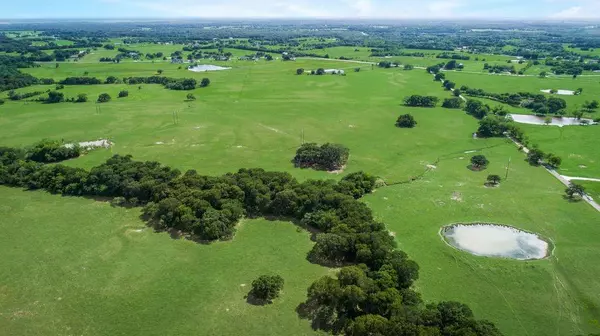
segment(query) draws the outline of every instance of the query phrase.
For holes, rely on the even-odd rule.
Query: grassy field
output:
[[[379,69],[363,64],[360,72],[351,71],[357,64],[320,60],[299,60],[295,62],[228,62],[232,70],[197,74],[169,64],[135,63],[109,64],[64,63],[56,70],[53,64],[27,70],[38,77],[95,76],[148,76],[163,68],[167,77],[210,77],[211,86],[194,90],[197,101],[185,102],[186,91],[169,91],[158,85],[69,86],[62,90],[68,96],[86,92],[92,99],[102,92],[110,93],[114,100],[102,105],[98,114],[95,103],[39,104],[7,101],[0,109],[0,145],[25,146],[45,137],[78,141],[108,138],[116,143],[112,149],[92,152],[67,164],[90,168],[115,153],[132,154],[139,160],[155,160],[182,169],[197,169],[200,174],[223,174],[246,166],[291,172],[296,178],[340,178],[327,173],[293,168],[290,162],[303,133],[306,141],[342,143],[351,149],[346,173],[362,170],[383,177],[387,182],[403,181],[426,171],[428,165],[437,165],[416,182],[381,189],[363,199],[396,236],[399,246],[422,266],[417,288],[427,300],[459,300],[469,304],[480,318],[492,319],[507,335],[573,335],[599,331],[600,303],[600,268],[594,260],[600,250],[598,213],[584,203],[570,203],[563,199],[564,186],[542,169],[529,166],[515,146],[504,139],[471,139],[478,121],[459,110],[407,108],[400,105],[405,95],[416,94],[450,97],[424,70]],[[310,334],[308,323],[297,319],[294,310],[315,278],[330,271],[304,261],[311,242],[291,224],[260,220],[242,222],[235,240],[206,246],[170,239],[167,235],[132,231],[143,227],[138,210],[113,209],[104,203],[1,188],[0,214],[5,235],[0,238],[0,254],[11,256],[0,261],[0,277],[10,276],[1,293],[0,313],[14,317],[0,320],[0,329],[16,335],[53,334],[126,334],[137,333],[150,334]],[[537,232],[557,246],[552,258],[528,262],[477,257],[450,248],[438,237],[439,228],[450,223],[478,221],[501,223]],[[260,272],[280,272],[287,281],[282,300],[269,307],[251,307],[243,301],[242,283],[247,284]],[[446,76],[459,84],[499,92],[536,89],[539,79],[450,73]],[[347,76],[295,76],[296,68],[314,69],[319,67],[347,69]],[[466,169],[471,154],[481,152],[492,162],[487,170],[478,173]],[[418,123],[415,129],[399,129],[393,126],[398,114],[412,113]],[[483,186],[487,174],[504,175],[510,158],[509,178],[496,189]],[[572,133],[573,146],[584,147],[582,153],[593,153],[593,142],[580,143],[597,135]],[[129,89],[128,98],[115,98],[120,89]],[[596,128],[564,128],[569,133]],[[552,151],[562,156],[556,144],[548,142]],[[179,122],[174,124],[172,111],[177,111]],[[589,82],[584,94],[597,85]],[[588,170],[597,169],[591,162]]]
[[[474,88],[479,88],[494,93],[510,93],[522,91],[536,93],[541,93],[540,90],[553,89],[559,89],[575,91],[579,88],[583,88],[582,95],[555,95],[566,100],[568,107],[580,106],[586,101],[599,99],[597,93],[600,88],[600,77],[594,76],[581,76],[576,79],[569,77],[556,77],[540,78],[536,76],[507,76],[480,74],[454,71],[446,73],[447,78],[457,83],[457,87],[464,85]],[[547,94],[549,98],[552,95]]]
[[[261,220],[246,220],[239,224],[235,239],[229,242],[201,245],[188,241],[171,239],[167,233],[157,234],[144,227],[139,210],[114,209],[105,203],[82,199],[55,196],[40,192],[28,192],[0,187],[2,220],[0,227],[4,233],[0,239],[0,276],[2,280],[0,310],[0,329],[4,335],[200,335],[279,335],[283,334],[304,335],[313,334],[308,322],[297,317],[294,308],[304,300],[309,283],[332,271],[310,263],[304,259],[312,244],[306,231],[299,231],[290,223]],[[281,274],[286,282],[281,299],[265,307],[249,305],[244,298],[253,280],[260,274]]]
[[[597,202],[600,201],[600,182],[588,181],[575,181],[575,182],[584,186],[587,194],[597,201]]]
[[[523,129],[530,139],[532,143],[537,144],[543,151],[555,153],[564,159],[559,171],[562,175],[600,178],[600,163],[597,144],[600,137],[600,127],[596,126],[571,126],[562,128],[549,126],[526,125],[522,125]]]

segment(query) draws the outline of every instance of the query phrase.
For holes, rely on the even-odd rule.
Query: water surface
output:
[[[498,257],[515,259],[519,260],[542,259],[548,255],[548,243],[540,238],[535,234],[519,230],[515,228],[506,226],[489,224],[474,224],[470,225],[462,224],[458,224],[442,228],[441,234],[448,244],[456,248],[479,256]]]

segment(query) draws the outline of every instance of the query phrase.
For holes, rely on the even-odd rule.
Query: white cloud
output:
[[[373,7],[372,4],[371,0],[344,0],[344,4],[345,2],[349,7],[355,11],[357,15],[362,16],[368,16],[372,14]]]
[[[461,7],[464,5],[463,1],[457,0],[447,0],[445,1],[435,1],[428,4],[427,7],[430,13],[434,14],[438,14],[440,16],[447,16],[451,15],[453,10]]]
[[[581,17],[582,13],[582,7],[580,6],[574,6],[551,15],[551,17],[556,18],[568,18]]]

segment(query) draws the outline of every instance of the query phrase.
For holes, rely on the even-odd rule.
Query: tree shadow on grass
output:
[[[328,306],[321,306],[314,302],[308,300],[299,304],[296,308],[296,312],[301,319],[311,320],[311,328],[314,330],[321,330],[336,334],[340,333],[343,329],[343,325],[342,321],[338,320],[334,309]]]
[[[567,195],[562,195],[563,199],[568,201],[570,203],[578,203],[582,201],[584,199],[581,197],[571,197]]]
[[[151,217],[145,214],[141,214],[139,218],[147,224],[145,225],[153,229],[155,233],[160,233],[164,232],[168,233],[171,239],[176,240],[185,239],[199,244],[206,245],[210,245],[216,241],[202,239],[196,235],[190,234],[174,228],[165,228],[161,226],[158,220],[150,218]],[[230,240],[228,239],[220,239],[223,240]]]
[[[474,172],[480,172],[486,169],[488,167],[482,166],[478,166],[471,164],[470,164],[466,166],[466,168]]]
[[[262,306],[270,304],[274,303],[270,300],[268,300],[256,297],[253,293],[249,292],[245,297],[247,303],[256,306]]]

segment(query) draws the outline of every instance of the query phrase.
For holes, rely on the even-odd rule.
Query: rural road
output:
[[[595,178],[577,177],[573,177],[562,175],[562,177],[570,181],[571,180],[592,181],[595,182],[600,182],[600,178]]]

